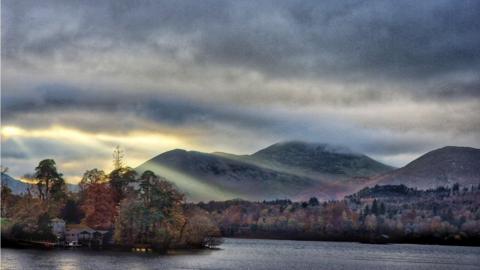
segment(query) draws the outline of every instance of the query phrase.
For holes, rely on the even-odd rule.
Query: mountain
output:
[[[381,163],[365,155],[356,153],[344,147],[325,144],[319,144],[294,141],[274,144],[251,155],[251,158],[262,164],[267,164],[276,168],[288,168],[299,173],[314,176],[319,174],[336,175],[346,177],[367,177],[394,169],[394,168]]]
[[[13,194],[21,194],[25,192],[27,187],[29,185],[19,180],[15,179],[9,175],[4,173],[1,173],[1,181],[2,185],[6,185],[7,186],[11,189]]]
[[[9,175],[5,173],[1,173],[1,183],[6,185],[11,189],[13,194],[20,194],[25,193],[27,188],[29,184],[14,178]],[[66,185],[68,190],[73,192],[77,192],[79,189],[78,185],[73,184],[69,184],[67,183]]]
[[[279,199],[283,198],[300,199],[316,196],[326,199],[332,199],[353,190],[370,176],[393,169],[364,155],[354,153],[344,148],[321,144],[315,144],[300,142],[286,142],[272,145],[251,155],[236,155],[225,153],[205,153],[178,149],[166,152],[155,157],[135,169],[140,173],[146,170],[151,170],[175,183],[187,196],[191,200],[221,200],[237,198],[252,200]]]
[[[458,183],[463,186],[468,185],[476,185],[480,184],[480,149],[468,147],[463,147],[447,146],[427,153],[411,162],[403,167],[384,174],[374,179],[379,184],[403,184],[410,187],[416,187],[422,189],[433,188],[439,186],[453,185],[454,183]]]
[[[261,198],[288,198],[293,196],[306,189],[315,187],[316,181],[308,178],[276,171],[264,168],[239,160],[227,158],[219,155],[176,149],[159,155],[143,164],[135,169],[140,173],[146,170],[151,170],[174,182],[177,186],[194,200],[211,199],[221,200],[225,199],[240,198],[254,200]]]

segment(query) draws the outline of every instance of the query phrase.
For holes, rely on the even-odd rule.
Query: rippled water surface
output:
[[[57,250],[53,251],[27,250],[22,250],[2,248],[1,261],[1,269],[57,269],[61,270],[80,269],[180,269],[307,269],[372,269],[480,269],[480,247],[472,247],[438,246],[416,245],[372,245],[353,243],[291,241],[271,240],[260,240],[226,239],[224,244],[217,250],[211,250],[198,252],[169,255],[135,254],[126,252]]]

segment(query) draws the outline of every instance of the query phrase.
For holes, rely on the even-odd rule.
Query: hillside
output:
[[[20,194],[25,193],[28,186],[28,184],[12,177],[8,174],[2,173],[1,176],[1,180],[2,184],[6,184],[12,191],[13,194]],[[69,184],[67,183],[66,185],[68,190],[74,192],[78,191],[79,189],[78,185],[73,184]]]
[[[439,186],[453,185],[454,183],[458,183],[463,186],[474,185],[480,184],[480,149],[465,147],[460,147],[448,146],[429,152],[418,158],[401,168],[397,169],[375,178],[375,182],[379,184],[403,184],[410,187],[416,187],[422,189],[431,188]]]
[[[1,176],[1,181],[2,185],[6,185],[7,186],[11,189],[13,194],[21,194],[25,192],[27,187],[29,185],[19,180],[15,179],[9,175],[4,173],[2,173]]]
[[[242,156],[225,153],[205,153],[178,149],[166,152],[155,157],[136,168],[140,173],[146,170],[151,170],[174,182],[192,200],[220,200],[238,198],[256,200],[287,198],[296,199],[317,196],[324,199],[336,198],[356,188],[368,176],[384,172],[391,168],[364,155],[356,154],[344,149],[336,148],[323,144],[313,144],[298,142],[287,142],[270,146],[251,155]]]
[[[263,168],[249,163],[212,154],[177,149],[162,154],[148,161],[140,166],[136,170],[141,173],[146,170],[151,170],[171,180],[192,199],[197,200],[223,199],[240,198],[254,200],[261,198],[286,198],[293,197],[302,191],[316,186],[316,180]]]
[[[294,171],[305,174],[314,176],[319,174],[336,175],[346,177],[367,177],[394,169],[365,155],[356,153],[344,147],[325,144],[320,144],[294,141],[275,144],[259,151],[250,156],[254,160],[263,164],[267,164],[274,167],[289,168]]]

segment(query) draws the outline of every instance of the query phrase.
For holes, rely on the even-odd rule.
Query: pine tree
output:
[[[379,212],[377,200],[375,198],[372,204],[372,214],[377,215],[378,215]]]
[[[382,201],[380,205],[380,210],[379,214],[381,215],[385,215],[386,210],[385,205]]]
[[[66,196],[66,188],[64,179],[62,178],[62,174],[57,171],[56,164],[53,159],[46,159],[41,161],[40,161],[39,165],[35,168],[35,172],[34,177],[37,181],[37,187],[40,195],[40,199],[47,201],[51,199],[58,201]]]
[[[369,215],[370,211],[369,205],[366,205],[364,211],[363,210],[364,216],[365,216]]]
[[[117,145],[114,150],[113,155],[113,162],[114,170],[116,170],[121,169],[124,165],[123,161],[124,155],[124,151],[119,147],[121,146]]]

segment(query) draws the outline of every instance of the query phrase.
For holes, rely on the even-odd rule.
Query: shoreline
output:
[[[1,239],[1,248],[21,249],[50,251],[57,250],[86,251],[96,251],[119,252],[134,254],[147,254],[170,255],[185,253],[197,253],[205,251],[210,251],[221,250],[221,245],[216,247],[190,248],[174,248],[162,251],[158,250],[140,251],[135,251],[131,249],[134,247],[128,247],[116,245],[112,245],[99,247],[88,247],[84,246],[76,247],[59,246],[57,245],[46,248],[35,245],[28,245],[26,240]],[[223,237],[222,239],[258,240],[279,241],[312,242],[321,242],[344,243],[361,244],[381,246],[384,245],[411,245],[434,246],[447,246],[470,247],[480,247],[480,241],[471,240],[469,241],[462,240],[437,242],[407,241],[374,242],[370,241],[341,240],[323,239],[325,240],[292,238],[288,239],[284,238],[262,237],[254,237],[241,236],[237,237]],[[21,243],[23,241],[26,243]]]
[[[466,240],[453,240],[449,241],[447,240],[441,241],[437,241],[423,242],[419,240],[417,241],[401,240],[397,241],[387,241],[383,242],[377,241],[363,241],[352,239],[337,240],[331,239],[316,239],[294,238],[286,238],[264,237],[259,237],[237,236],[235,237],[229,236],[223,238],[228,239],[236,239],[259,240],[274,240],[285,241],[324,242],[329,242],[354,243],[376,245],[409,245],[438,246],[452,246],[475,247],[480,247],[480,239]]]

